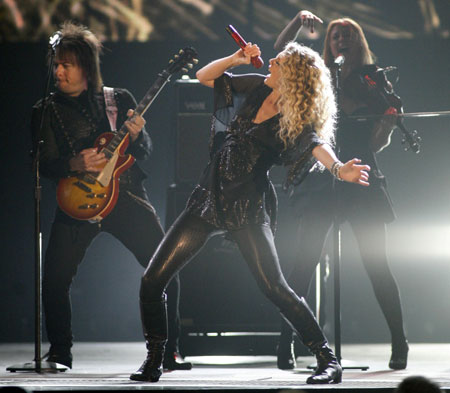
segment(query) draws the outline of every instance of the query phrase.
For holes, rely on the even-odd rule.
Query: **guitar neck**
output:
[[[165,70],[159,74],[157,79],[149,89],[141,101],[140,101],[135,110],[132,119],[139,115],[142,116],[147,110],[153,102],[157,96],[166,84],[170,79],[170,74]],[[128,135],[128,130],[124,123],[110,142],[103,150],[107,158],[110,158],[126,136]]]
[[[135,111],[135,115],[144,115],[144,114],[153,102],[157,96],[166,84],[170,79],[170,74],[165,70],[159,74],[157,79],[147,92],[136,108]]]

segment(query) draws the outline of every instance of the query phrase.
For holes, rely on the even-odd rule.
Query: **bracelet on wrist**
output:
[[[345,165],[340,161],[335,161],[332,165],[330,171],[331,173],[337,180],[342,181],[344,181],[343,180],[340,175],[340,169]]]

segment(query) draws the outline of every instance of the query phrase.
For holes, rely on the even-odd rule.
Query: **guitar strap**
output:
[[[105,106],[106,113],[110,124],[111,129],[114,133],[117,129],[116,130],[117,116],[118,112],[116,100],[115,99],[114,88],[104,86],[103,89],[104,92]]]

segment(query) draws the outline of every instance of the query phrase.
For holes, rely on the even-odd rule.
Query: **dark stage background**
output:
[[[449,117],[405,119],[406,128],[418,130],[422,138],[422,151],[418,155],[403,151],[399,130],[394,133],[391,146],[379,155],[379,163],[388,180],[398,219],[388,227],[388,255],[401,292],[410,342],[449,342],[450,252],[450,154]],[[43,95],[46,71],[45,60],[47,30],[41,30],[36,42],[11,30],[10,40],[3,27],[0,49],[1,91],[0,115],[1,125],[1,228],[2,260],[0,266],[0,342],[34,341],[34,223],[33,180],[29,156],[30,144],[29,125],[31,105]],[[107,85],[126,87],[140,99],[173,54],[181,47],[192,45],[198,49],[200,66],[237,49],[224,30],[225,24],[234,23],[250,39],[260,43],[266,63],[275,54],[272,47],[276,35],[297,10],[310,6],[309,2],[283,2],[273,15],[274,24],[258,25],[263,11],[273,2],[240,2],[248,6],[240,19],[231,9],[234,2],[221,2],[210,18],[200,13],[198,19],[204,23],[204,31],[192,24],[192,8],[186,8],[186,33],[183,37],[173,15],[181,19],[177,8],[188,2],[168,1],[165,6],[158,2],[148,20],[157,20],[156,38],[151,34],[141,43],[136,37],[125,43],[122,30],[104,42],[106,48],[102,63],[104,80]],[[441,28],[428,31],[418,15],[416,2],[397,2],[397,9],[379,0],[379,20],[366,2],[344,2],[349,8],[328,10],[325,20],[348,14],[365,23],[368,39],[380,65],[396,65],[401,73],[395,89],[402,98],[407,112],[450,110],[450,57],[448,33],[448,12],[441,13]],[[151,200],[165,224],[181,208],[191,186],[191,167],[198,175],[202,168],[201,157],[206,155],[211,91],[203,87],[171,82],[146,113],[147,126],[154,141],[154,152],[150,160],[140,164],[149,174],[147,185]],[[184,332],[276,332],[280,324],[277,313],[258,291],[243,261],[231,244],[218,237],[182,273],[182,293],[181,304]],[[138,291],[142,270],[131,254],[114,239],[104,233],[93,243],[74,283],[72,292],[75,341],[134,341],[142,338],[138,309]],[[342,337],[344,342],[389,342],[390,336],[359,258],[357,247],[348,228],[343,226],[342,283]],[[290,214],[286,196],[280,193],[280,217],[277,241],[283,269],[288,272],[293,263],[295,221]],[[55,205],[55,186],[43,178],[42,221],[43,245],[45,250]],[[330,278],[325,287],[328,296],[326,330],[332,338],[332,287]],[[208,102],[205,108],[201,105],[178,113],[180,92],[197,103]],[[324,28],[319,28],[319,37],[305,37],[301,40],[321,52]],[[325,10],[328,2],[322,0],[315,11]],[[273,176],[276,183],[280,178],[278,170]],[[244,67],[236,72],[254,71]],[[172,14],[167,4],[174,4]],[[97,19],[80,19],[85,23]],[[228,349],[218,346],[218,352]]]

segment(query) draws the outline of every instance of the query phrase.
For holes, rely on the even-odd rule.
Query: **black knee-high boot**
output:
[[[179,276],[177,273],[172,279],[166,289],[167,296],[168,316],[168,340],[166,345],[163,363],[163,368],[166,370],[188,370],[192,369],[192,364],[189,362],[185,362],[179,350],[179,339],[181,331],[180,326],[179,301],[180,295],[180,281]]]
[[[323,333],[312,312],[309,308],[304,299],[300,298],[298,302],[295,303],[295,307],[292,307],[287,310],[282,310],[283,317],[290,323],[311,353],[315,355],[317,360],[317,366],[315,372],[307,380],[307,384],[322,384],[339,383],[342,379],[342,369],[338,362],[336,357],[330,347]]]
[[[157,302],[140,303],[141,315],[144,334],[147,350],[147,357],[140,368],[130,376],[130,380],[154,382],[158,381],[162,373],[162,364],[164,355],[164,351],[167,340],[167,315],[166,300],[164,299]]]

